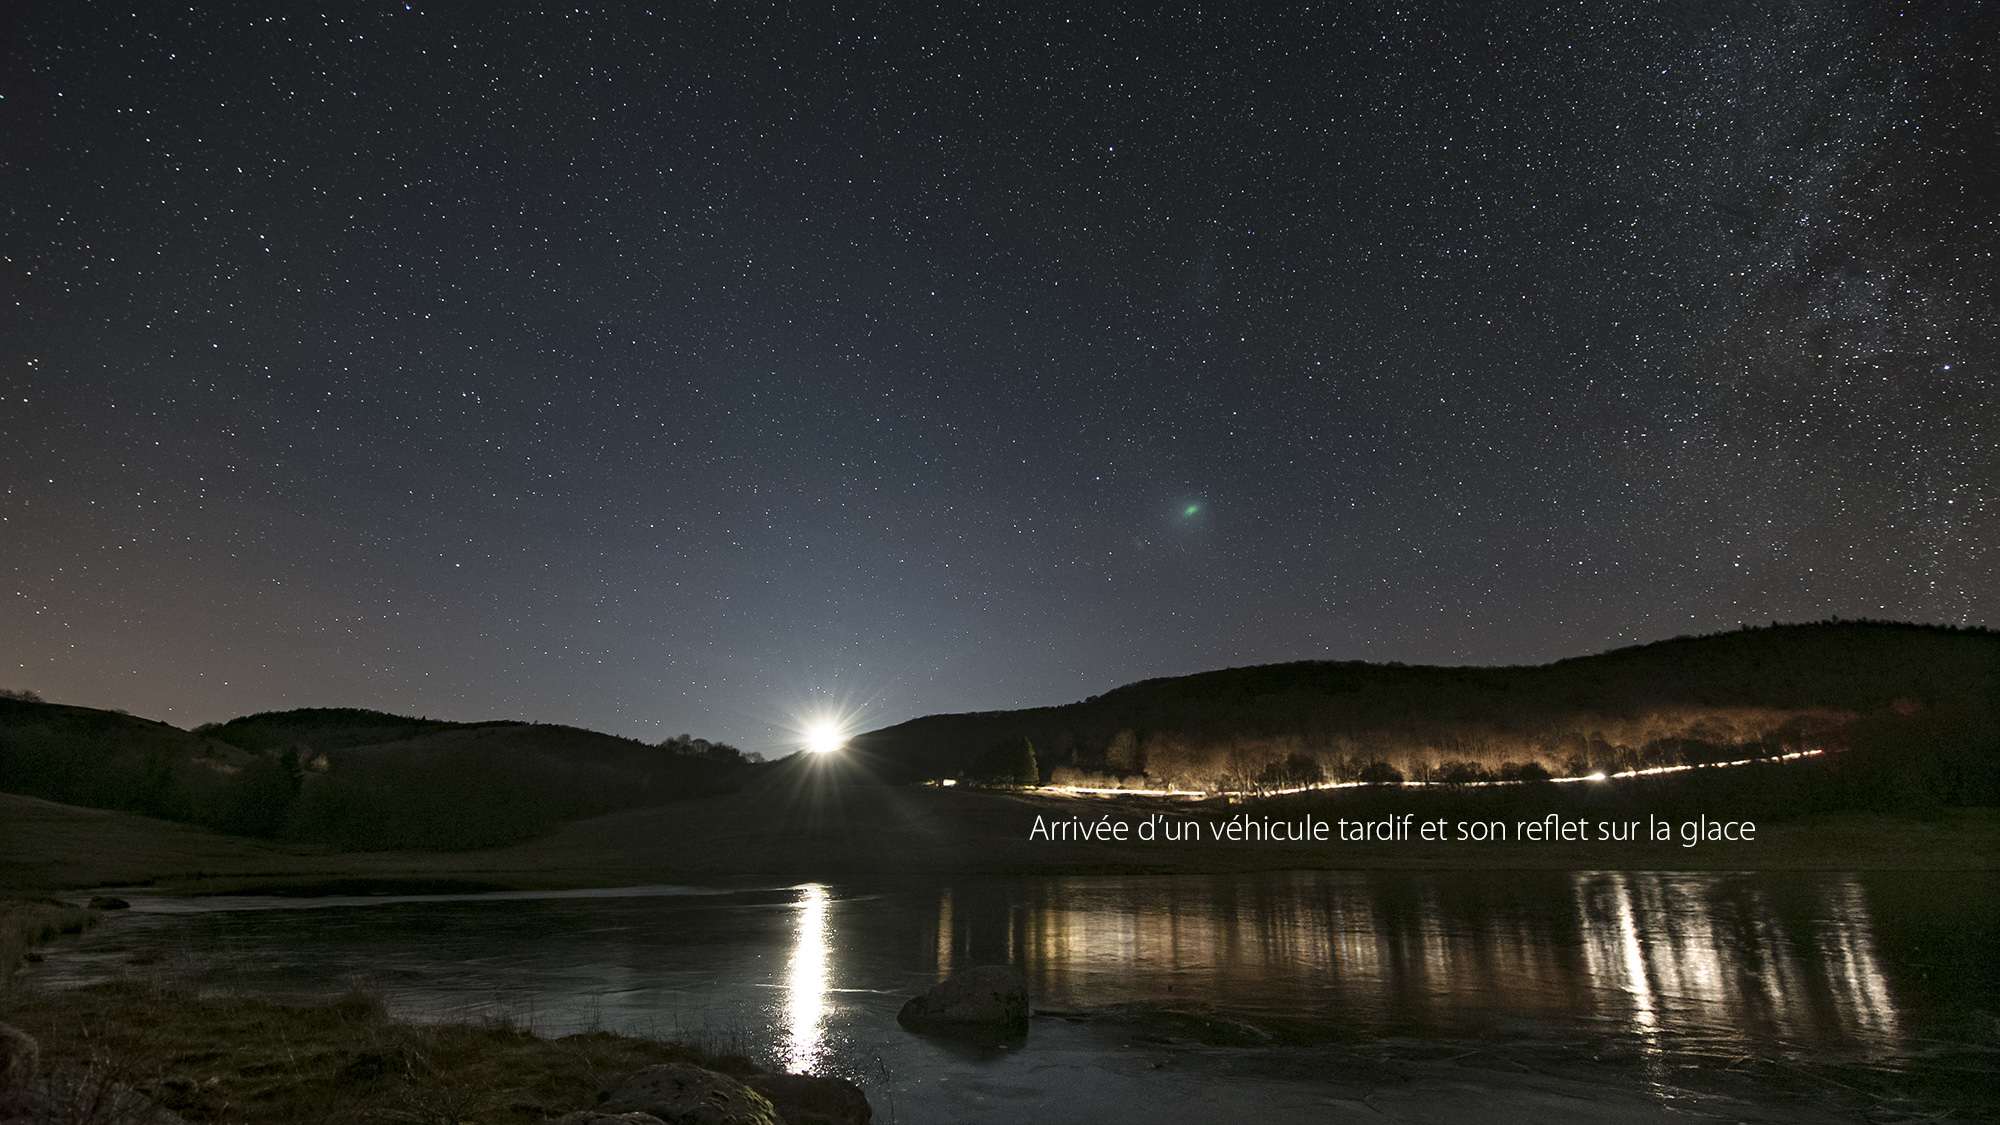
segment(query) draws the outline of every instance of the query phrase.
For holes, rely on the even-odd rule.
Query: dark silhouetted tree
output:
[[[1039,768],[1032,744],[1027,738],[1014,738],[996,743],[983,754],[974,768],[972,780],[990,784],[1034,785],[1040,781]]]
[[[1281,761],[1273,762],[1266,766],[1258,780],[1261,787],[1269,789],[1289,789],[1321,784],[1325,781],[1325,771],[1316,759],[1303,753],[1293,753]]]
[[[1383,785],[1392,784],[1400,784],[1404,779],[1402,772],[1385,762],[1375,761],[1361,770],[1357,780],[1367,784]]]

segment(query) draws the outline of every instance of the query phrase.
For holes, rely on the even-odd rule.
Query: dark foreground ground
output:
[[[414,1025],[389,1019],[379,999],[361,993],[331,998],[319,1005],[287,1006],[251,997],[203,995],[168,984],[135,981],[71,992],[44,993],[19,985],[0,999],[0,1018],[38,1040],[40,1062],[26,1092],[39,1104],[27,1120],[119,1123],[158,1120],[157,1107],[190,1122],[538,1122],[595,1106],[598,1092],[654,1063],[685,1062],[746,1077],[760,1072],[751,1062],[681,1045],[594,1032],[547,1039],[505,1024]]]

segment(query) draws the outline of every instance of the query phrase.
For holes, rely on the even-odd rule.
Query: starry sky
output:
[[[803,717],[832,707],[864,729],[927,713],[1066,703],[1140,678],[1304,658],[1476,664],[1539,662],[1688,633],[1839,615],[1993,626],[2000,587],[2000,322],[1995,283],[2000,45],[1990,5],[1584,4],[1443,6],[682,4],[526,13],[495,6],[18,5],[0,20],[0,686],[186,725],[304,705],[571,723],[654,741],[684,731],[768,753],[792,748]]]

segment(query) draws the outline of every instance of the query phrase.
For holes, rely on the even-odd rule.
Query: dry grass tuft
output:
[[[100,919],[97,912],[54,899],[0,899],[0,984],[13,975],[33,946],[49,941],[59,935],[80,933]]]

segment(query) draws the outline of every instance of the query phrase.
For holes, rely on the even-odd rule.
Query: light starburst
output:
[[[831,753],[840,750],[850,735],[841,724],[834,720],[820,719],[809,724],[805,731],[805,749],[809,752],[819,754]]]

